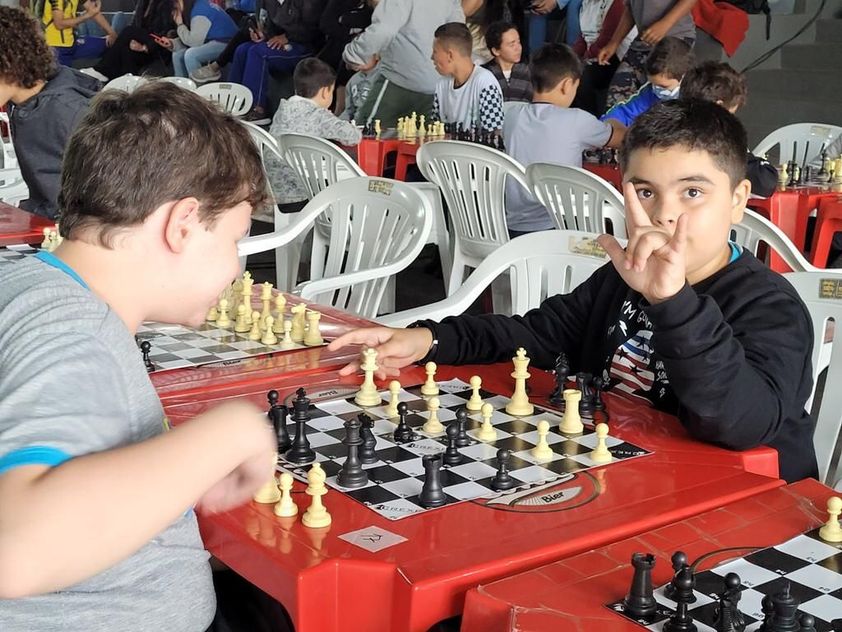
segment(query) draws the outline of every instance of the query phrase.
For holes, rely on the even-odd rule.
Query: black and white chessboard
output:
[[[24,259],[25,257],[37,254],[40,251],[27,245],[14,245],[3,248],[0,248],[0,266],[12,264]]]
[[[267,354],[313,348],[297,343],[290,347],[282,348],[280,344],[266,345],[258,341],[249,340],[248,333],[235,333],[232,328],[222,328],[212,323],[205,323],[197,328],[189,328],[184,326],[158,323],[145,323],[137,330],[136,337],[138,345],[146,339],[153,345],[149,356],[155,371],[159,371],[236,361]],[[277,334],[279,341],[284,334]]]
[[[799,615],[806,613],[815,617],[816,632],[832,632],[831,620],[842,618],[842,544],[825,542],[819,537],[817,528],[779,545],[760,550],[707,571],[696,573],[695,595],[697,599],[689,611],[699,632],[715,632],[715,610],[718,604],[718,595],[723,592],[725,574],[732,572],[738,574],[742,582],[739,610],[744,614],[747,632],[757,630],[764,621],[760,603],[765,596],[781,592],[785,582],[789,581],[792,596],[800,603]],[[675,613],[675,602],[664,596],[664,585],[654,591],[658,607],[656,614],[646,619],[633,618],[623,612],[622,601],[611,603],[608,607],[653,631],[662,631],[664,623]]]
[[[380,407],[364,408],[356,404],[353,397],[318,400],[319,393],[308,393],[312,401],[307,431],[310,444],[327,476],[327,484],[361,502],[389,520],[396,520],[430,510],[421,506],[418,499],[424,480],[423,455],[443,452],[448,444],[445,434],[430,435],[420,429],[430,416],[419,386],[401,389],[399,397],[410,408],[407,423],[416,432],[412,442],[397,444],[392,437],[398,421],[389,419],[385,411],[391,394],[387,391],[380,393],[384,403]],[[597,466],[588,456],[598,442],[595,433],[587,427],[582,435],[566,437],[558,433],[561,415],[535,406],[534,415],[516,418],[503,410],[510,399],[481,389],[483,401],[492,404],[494,411],[491,421],[499,434],[495,442],[480,442],[476,437],[483,420],[479,412],[469,414],[468,433],[472,440],[471,445],[460,449],[462,464],[442,467],[441,477],[448,504],[480,498],[501,495],[490,488],[497,469],[496,454],[501,447],[511,451],[510,474],[519,484],[507,493],[553,481],[574,472]],[[336,478],[348,449],[342,442],[345,435],[344,422],[363,412],[374,418],[375,451],[380,460],[363,467],[369,474],[368,486],[350,490],[337,485]],[[438,382],[440,406],[438,417],[445,426],[456,418],[456,411],[464,406],[472,393],[470,386],[461,380]],[[538,441],[537,424],[542,420],[548,421],[552,429],[547,438],[555,454],[550,461],[540,461],[529,453]],[[646,450],[609,436],[607,445],[616,462],[649,454]],[[278,466],[305,482],[309,463],[302,466],[287,463],[281,455]]]

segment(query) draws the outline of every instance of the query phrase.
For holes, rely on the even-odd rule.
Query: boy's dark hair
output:
[[[685,75],[681,85],[680,94],[682,98],[695,98],[713,102],[718,102],[727,109],[740,108],[745,104],[747,96],[747,89],[744,75],[740,73],[725,62],[704,61],[688,71]]]
[[[695,59],[693,55],[691,46],[683,40],[675,37],[668,36],[660,40],[654,47],[645,62],[645,71],[648,76],[662,74],[674,79],[681,80],[694,64]]]
[[[648,150],[678,148],[708,152],[717,167],[728,175],[733,188],[745,178],[747,161],[747,134],[741,122],[724,108],[712,102],[696,99],[682,99],[659,103],[637,118],[625,135],[620,152],[620,168],[626,171],[631,153],[642,148]]]
[[[337,76],[335,71],[326,63],[315,57],[310,57],[302,60],[297,64],[293,74],[294,91],[296,95],[306,98],[312,98],[316,96],[321,89],[335,85]]]
[[[564,44],[550,43],[542,46],[532,55],[529,64],[531,80],[535,91],[541,93],[550,91],[557,86],[564,78],[568,77],[574,80],[579,80],[583,72],[583,62],[570,47]]]
[[[52,75],[55,68],[55,58],[47,45],[38,22],[21,9],[8,7],[0,7],[0,78],[3,82],[23,88],[32,88],[40,81],[47,81]]]
[[[245,201],[257,209],[267,202],[267,184],[259,153],[246,127],[212,103],[194,93],[167,82],[155,81],[128,94],[120,90],[106,90],[95,97],[88,112],[71,137],[64,155],[59,202],[61,213],[60,231],[64,237],[82,239],[89,229],[100,246],[111,248],[114,238],[121,230],[140,224],[161,204],[189,197],[196,197],[200,203],[200,219],[210,228],[223,212]]]
[[[466,24],[457,22],[452,22],[443,24],[437,28],[434,34],[435,39],[449,48],[455,49],[464,56],[471,57],[473,42],[471,34]]]
[[[488,49],[493,55],[493,49],[501,49],[503,35],[511,30],[517,31],[517,27],[513,23],[504,21],[497,21],[488,26],[485,36],[485,42]]]

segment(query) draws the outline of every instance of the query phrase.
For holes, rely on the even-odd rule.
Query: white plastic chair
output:
[[[842,134],[842,127],[836,125],[819,123],[797,123],[784,126],[775,130],[765,137],[754,149],[752,153],[758,156],[768,155],[771,150],[778,145],[778,157],[776,165],[795,160],[799,165],[803,162],[807,142],[811,143],[807,157],[807,164],[811,163],[819,156],[822,145],[828,145]],[[793,142],[797,143],[797,155],[793,156]]]
[[[219,82],[208,83],[195,88],[196,93],[211,101],[215,102],[225,111],[235,116],[243,116],[251,110],[253,99],[251,91],[245,86],[237,83]]]
[[[820,373],[826,366],[827,375],[821,399],[821,406],[815,417],[814,445],[819,469],[819,480],[832,485],[836,477],[838,464],[832,464],[834,454],[836,450],[842,425],[842,340],[842,302],[837,298],[819,298],[822,285],[830,279],[838,280],[842,277],[830,275],[824,270],[819,271],[795,272],[784,275],[794,287],[807,307],[812,320],[814,333],[812,360],[814,381],[817,381]],[[835,335],[833,342],[825,342],[826,328],[831,319],[835,325]]]
[[[511,179],[529,191],[524,168],[516,161],[502,152],[483,146],[465,142],[444,140],[425,143],[417,152],[417,164],[425,178],[439,186],[451,217],[453,256],[451,273],[445,287],[449,296],[461,285],[468,267],[477,268],[487,256],[509,240],[505,210],[505,192],[507,179]]]
[[[132,92],[140,86],[147,82],[147,79],[141,76],[137,76],[132,74],[126,74],[119,77],[116,77],[104,85],[103,90],[114,89],[122,90],[128,93]]]
[[[764,243],[778,254],[789,267],[796,272],[815,271],[820,269],[811,264],[791,241],[788,236],[773,223],[756,212],[746,209],[740,224],[732,225],[731,230],[731,236],[733,241],[757,256],[760,244]]]
[[[172,83],[178,86],[191,91],[196,91],[197,85],[192,79],[184,77],[170,76],[159,78],[159,81],[163,81],[167,82]]]
[[[328,254],[322,278],[307,281],[296,287],[295,294],[323,305],[330,305],[369,318],[374,318],[378,313],[389,279],[412,263],[426,242],[432,224],[432,212],[429,201],[413,187],[405,183],[381,178],[359,177],[335,183],[314,197],[285,229],[269,234],[245,238],[239,245],[239,254],[243,256],[281,247],[291,242],[310,228],[317,217],[329,209],[332,216]]]
[[[0,123],[3,123],[9,131],[9,135],[7,139],[2,138],[4,137],[0,133],[0,168],[5,169],[16,169],[18,165],[11,134],[11,127],[9,124],[9,118],[8,113],[4,111],[0,111]]]
[[[424,319],[437,320],[464,312],[497,277],[509,270],[510,274],[513,312],[520,315],[539,305],[549,296],[568,293],[592,275],[594,271],[608,262],[609,258],[595,243],[596,234],[579,231],[557,231],[553,230],[532,233],[514,238],[491,253],[453,294],[439,302],[378,318],[381,324],[394,327],[403,327],[417,320]]]
[[[253,140],[257,146],[260,152],[261,158],[265,157],[264,149],[267,147],[271,148],[278,157],[280,157],[280,146],[276,138],[267,131],[259,126],[247,121],[240,121],[246,127]]]
[[[20,202],[29,198],[29,190],[27,185],[23,179],[20,169],[14,168],[8,169],[0,169],[0,201],[17,207]]]
[[[621,239],[626,237],[624,200],[622,195],[612,186],[603,179],[582,168],[545,163],[533,163],[526,168],[526,176],[533,194],[549,211],[558,228],[564,230],[577,230],[597,233],[610,232]]]

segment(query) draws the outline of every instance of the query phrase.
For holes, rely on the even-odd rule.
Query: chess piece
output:
[[[278,339],[273,330],[274,319],[271,315],[266,318],[266,328],[260,340],[261,343],[265,345],[274,345],[278,343]]]
[[[681,570],[686,566],[688,566],[688,559],[686,554],[682,551],[676,551],[671,558],[671,563],[674,573],[673,577],[669,583],[664,587],[664,594],[668,599],[675,600],[674,598],[676,587],[675,580]]]
[[[815,623],[815,618],[811,615],[806,613],[801,615],[799,622],[800,625],[799,632],[816,632]]]
[[[613,457],[607,447],[606,442],[608,435],[608,425],[604,423],[597,424],[595,429],[597,438],[597,444],[594,450],[589,455],[590,459],[596,463],[607,463],[611,461]]]
[[[278,391],[273,389],[267,393],[267,399],[269,403],[269,408],[267,415],[273,428],[277,440],[278,452],[283,454],[291,447],[291,440],[286,426],[287,420],[288,410],[286,406],[279,403],[279,395]]]
[[[364,381],[356,395],[354,401],[359,405],[365,407],[371,407],[380,405],[381,399],[379,392],[374,382],[374,374],[378,367],[376,363],[376,350],[372,348],[366,348],[362,351],[363,361],[360,368],[364,371]]]
[[[779,187],[783,188],[787,186],[789,182],[790,176],[787,163],[779,165],[778,172],[778,183]]]
[[[438,410],[440,406],[440,402],[438,397],[431,397],[427,403],[427,407],[429,414],[428,419],[422,427],[423,431],[430,434],[438,434],[444,431],[444,427],[438,419]]]
[[[532,456],[539,460],[551,460],[554,454],[547,440],[547,436],[550,429],[550,423],[544,420],[538,421],[537,428],[538,442],[534,448],[531,451]]]
[[[321,317],[321,313],[316,311],[310,310],[306,312],[306,317],[308,325],[303,341],[306,346],[319,346],[325,343],[321,335],[319,322]]]
[[[306,432],[306,424],[310,419],[309,411],[310,401],[306,396],[306,392],[303,388],[299,388],[296,392],[296,397],[293,401],[293,405],[292,420],[295,425],[295,434],[290,448],[285,455],[285,459],[291,463],[296,464],[303,464],[311,462],[315,459],[315,453],[311,448]]]
[[[380,119],[376,119],[374,122],[374,132],[377,140],[380,140],[382,131]]]
[[[249,340],[256,341],[261,340],[262,334],[260,327],[260,319],[258,311],[254,311],[252,316],[252,325],[248,335]]]
[[[510,475],[508,470],[511,454],[509,450],[503,449],[499,449],[497,455],[498,469],[491,483],[492,489],[496,491],[505,491],[515,487],[516,481]]]
[[[142,355],[142,359],[147,372],[153,372],[156,368],[150,359],[151,343],[147,340],[145,340],[140,343],[140,348]]]
[[[291,307],[290,310],[292,314],[292,327],[291,336],[294,342],[301,343],[304,341],[305,331],[305,319],[306,305],[302,302]]]
[[[685,564],[676,574],[673,580],[675,588],[673,595],[673,599],[676,603],[683,602],[690,604],[695,603],[696,597],[693,591],[695,584],[695,580],[692,568]]]
[[[605,411],[605,405],[602,399],[602,394],[608,384],[608,380],[600,376],[596,376],[593,378],[594,394],[593,407],[595,411]]]
[[[565,435],[579,434],[583,432],[584,428],[579,413],[579,402],[581,398],[581,393],[575,389],[564,389],[563,394],[565,405],[565,411],[559,427],[561,433]]]
[[[441,475],[442,457],[440,453],[433,455],[424,455],[422,458],[422,463],[425,470],[425,476],[423,485],[419,497],[419,502],[423,507],[428,508],[438,507],[444,505],[447,499],[442,487],[441,480]]]
[[[725,588],[720,598],[717,626],[718,632],[743,632],[746,625],[744,617],[739,608],[739,602],[741,598],[741,578],[735,573],[731,572],[726,574],[724,578],[724,584]]]
[[[401,388],[400,382],[396,380],[392,380],[389,384],[390,402],[386,409],[386,416],[391,419],[398,417],[398,412],[399,396]]]
[[[235,319],[234,331],[238,333],[245,333],[249,331],[250,327],[247,321],[246,316],[246,307],[241,304],[237,308],[236,321]]]
[[[274,473],[273,474],[270,481],[268,481],[254,494],[253,499],[256,503],[265,504],[275,504],[280,500],[281,496]]]
[[[291,336],[292,325],[292,321],[288,319],[283,321],[283,338],[280,344],[282,349],[290,349],[295,347],[295,343]],[[274,326],[265,328],[268,330],[272,330],[274,332],[275,328]]]
[[[460,408],[456,413],[456,422],[457,426],[456,445],[459,447],[466,447],[471,444],[471,440],[467,432],[468,411],[464,408]]]
[[[820,528],[819,533],[820,538],[827,542],[842,542],[842,527],[840,527],[839,516],[842,511],[842,498],[834,496],[829,499],[827,503],[827,512],[829,515],[829,519],[825,525]]]
[[[695,584],[695,579],[689,566],[680,570],[675,580],[676,584],[675,596],[676,606],[675,612],[665,624],[662,628],[663,632],[696,632],[697,628],[693,622],[693,619],[689,612],[689,604],[693,603],[688,599],[688,595],[694,598],[693,591]]]
[[[286,308],[286,297],[281,293],[275,296],[275,307],[276,311],[273,331],[277,334],[283,333],[283,326]],[[264,322],[265,324],[265,317]]]
[[[484,403],[481,409],[481,414],[483,418],[483,422],[477,436],[479,440],[487,442],[492,442],[497,440],[498,433],[491,423],[491,418],[493,414],[493,406],[489,403]]]
[[[577,390],[582,394],[579,404],[579,412],[581,416],[588,417],[592,417],[594,409],[593,406],[593,390],[591,386],[593,377],[591,373],[581,372],[576,375]]]
[[[761,610],[764,616],[763,621],[757,632],[771,632],[771,626],[775,613],[772,595],[767,594],[762,598],[761,605]]]
[[[321,528],[331,525],[331,517],[324,506],[321,497],[326,494],[328,490],[325,485],[326,475],[320,464],[316,462],[311,467],[307,474],[308,486],[305,491],[312,499],[311,504],[305,512],[302,518],[302,523],[305,527],[312,528]]]
[[[375,451],[376,439],[373,433],[374,421],[369,415],[363,413],[357,416],[361,423],[361,435],[363,442],[359,452],[360,456],[360,461],[364,464],[372,464],[377,462],[378,458]]]
[[[623,601],[625,611],[636,618],[649,616],[655,613],[657,606],[654,594],[651,575],[656,561],[654,555],[645,553],[633,553],[631,563],[634,570],[630,589]]]
[[[217,326],[221,328],[226,328],[230,326],[231,322],[229,318],[228,311],[229,305],[228,300],[223,298],[219,302],[218,310],[219,312],[218,318],[215,320]]]
[[[510,374],[515,380],[515,389],[510,400],[505,409],[508,414],[518,416],[525,416],[532,415],[534,411],[534,407],[529,401],[526,389],[526,381],[530,376],[527,370],[530,360],[526,355],[526,351],[522,347],[517,350],[515,355],[512,359],[514,366],[514,371]]]
[[[346,434],[342,442],[347,448],[346,458],[337,476],[336,483],[343,487],[353,489],[363,487],[369,483],[368,475],[362,467],[359,457],[359,448],[364,443],[360,433],[362,424],[360,420],[354,418],[345,421],[344,425]]]
[[[251,324],[250,320],[252,311],[251,298],[253,293],[252,288],[254,282],[250,272],[246,271],[243,276],[242,287],[242,304],[245,308],[246,323],[250,326]]]
[[[553,374],[554,372],[555,387],[549,398],[550,403],[556,406],[560,407],[564,402],[562,394],[566,386],[567,378],[570,372],[570,366],[568,358],[566,354],[562,352],[556,358]]]
[[[52,239],[51,234],[53,229],[49,227],[44,227],[42,231],[43,235],[43,239],[40,245],[40,249],[49,251],[49,249],[52,244]]]
[[[261,323],[265,322],[265,318],[271,314],[272,290],[273,285],[269,282],[264,282],[262,285],[261,294],[260,298],[262,303],[262,311],[260,314]]]
[[[770,632],[798,632],[799,626],[796,617],[799,604],[791,594],[790,582],[786,580],[783,585],[782,591],[772,596],[772,601],[774,610],[774,614],[769,628]]]
[[[443,460],[445,465],[459,465],[462,460],[462,456],[458,449],[456,442],[458,433],[459,431],[457,422],[455,420],[447,426],[446,432],[448,443],[446,450],[445,449]]]
[[[274,512],[277,517],[295,517],[298,513],[298,508],[291,496],[291,490],[293,486],[293,478],[291,474],[284,472],[280,475],[279,484],[281,495],[279,500],[274,507]]]
[[[394,440],[398,443],[404,443],[412,440],[413,435],[412,431],[407,422],[408,406],[405,402],[399,402],[397,406],[399,421],[398,425],[393,434]]]
[[[216,321],[218,317],[218,310],[216,305],[213,305],[208,311],[206,318],[206,322],[211,322],[211,323]]]
[[[434,396],[439,394],[439,390],[434,376],[437,369],[435,362],[428,362],[425,364],[426,380],[421,389],[421,394],[427,396]]]
[[[478,376],[472,376],[470,379],[470,385],[472,389],[472,394],[466,405],[466,408],[471,411],[480,411],[483,404],[482,398],[480,394],[480,390],[482,382],[481,378]]]

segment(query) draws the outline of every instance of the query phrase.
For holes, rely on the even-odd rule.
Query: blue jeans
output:
[[[226,42],[215,40],[211,40],[199,46],[184,48],[173,52],[172,59],[174,71],[174,75],[178,77],[189,77],[190,73],[196,71],[204,64],[215,60],[226,47]]]
[[[273,50],[264,42],[247,42],[242,44],[236,49],[228,78],[230,82],[243,84],[249,88],[253,95],[255,106],[265,109],[267,100],[269,70],[279,70],[286,73],[291,73],[300,60],[312,55],[312,49],[306,45],[290,42],[285,48],[278,50]]]
[[[582,0],[557,0],[559,9],[567,9],[567,26],[565,42],[571,46],[575,43],[581,33],[579,21],[579,14],[582,3]],[[530,53],[532,53],[545,43],[547,32],[547,23],[549,15],[529,14],[528,35],[528,48]]]
[[[77,59],[97,59],[103,56],[107,46],[105,37],[79,37],[74,40],[74,45],[63,47],[52,47],[58,61],[61,65],[68,66],[72,66],[72,62]]]

